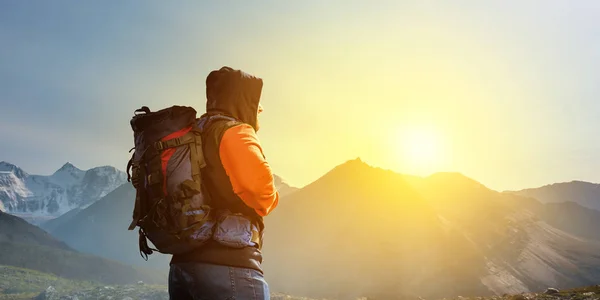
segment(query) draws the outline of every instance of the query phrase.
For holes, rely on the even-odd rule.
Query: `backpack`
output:
[[[146,261],[153,250],[166,254],[183,254],[204,245],[213,235],[215,221],[211,214],[210,196],[203,184],[201,170],[206,164],[202,149],[202,130],[198,125],[195,111],[192,107],[174,106],[153,112],[146,106],[136,110],[130,122],[134,135],[134,152],[127,165],[128,182],[132,183],[136,191],[133,219],[128,229],[132,230],[139,226],[139,243],[140,253]],[[149,248],[147,240],[151,241],[156,248]]]

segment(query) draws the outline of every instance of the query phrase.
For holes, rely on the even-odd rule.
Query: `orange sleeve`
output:
[[[221,140],[219,151],[221,161],[232,184],[234,191],[244,202],[248,206],[252,208],[261,216],[266,216],[277,206],[279,199],[279,194],[274,185],[274,177],[272,171],[263,154],[263,152],[255,132],[251,126],[246,124],[242,124],[230,128],[226,130]]]

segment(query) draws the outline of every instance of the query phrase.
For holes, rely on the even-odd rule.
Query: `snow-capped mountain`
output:
[[[14,165],[4,161],[0,161],[0,172],[6,173],[7,172],[13,173],[15,176],[22,179],[28,176],[28,174],[21,169]]]
[[[78,207],[84,208],[101,198],[119,186],[126,182],[126,173],[110,166],[101,166],[84,171],[79,169],[70,163],[64,165],[50,176],[31,175],[14,165],[7,162],[0,162],[0,210],[15,214],[28,214],[42,216],[58,216]]]
[[[4,165],[0,164],[0,186],[0,204],[2,204],[0,208],[4,211],[8,210],[12,211],[11,207],[12,208],[16,206],[32,195],[32,194],[28,188],[25,185],[23,178],[21,178],[12,171],[7,171]]]

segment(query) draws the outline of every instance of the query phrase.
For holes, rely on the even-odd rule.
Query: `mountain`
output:
[[[292,193],[298,190],[299,190],[299,188],[293,187],[288,184],[283,178],[277,175],[274,175],[274,181],[278,191],[280,194],[280,196],[284,196]]]
[[[453,294],[483,294],[488,291],[479,279],[483,263],[483,256],[470,248],[468,240],[458,232],[447,226],[432,207],[399,174],[369,166],[357,158],[338,166],[314,182],[285,198],[271,214],[265,218],[266,226],[264,252],[264,266],[267,279],[274,290],[286,293],[322,298],[355,299],[359,297],[390,298],[394,295],[418,295],[426,297]]]
[[[497,294],[524,292],[543,289],[549,286],[564,288],[600,283],[600,242],[596,239],[589,239],[589,234],[582,230],[581,226],[570,226],[555,207],[547,206],[533,199],[511,194],[496,192],[463,175],[455,173],[440,173],[423,179],[411,178],[411,183],[428,202],[451,224],[471,241],[472,247],[485,256],[486,275],[480,278],[489,290]],[[583,208],[561,212],[572,217],[594,214],[593,210]]]
[[[265,218],[266,225],[263,267],[272,290],[289,294],[323,298],[355,299],[359,297],[389,298],[399,294],[434,298],[438,297],[492,295],[542,290],[549,286],[563,288],[592,284],[600,281],[600,241],[582,231],[584,224],[569,224],[568,219],[534,199],[494,191],[459,173],[439,173],[425,178],[404,175],[372,167],[357,158],[340,165],[307,186],[285,195],[274,212]],[[135,192],[130,184],[124,184],[88,207],[56,219],[55,227],[49,231],[75,249],[132,264],[167,270],[169,255],[152,254],[147,263],[139,256],[136,231],[126,231],[131,218]],[[581,207],[565,214],[573,217],[593,210]],[[595,224],[590,214],[587,225]]]
[[[56,218],[50,219],[38,225],[39,226],[45,230],[51,233],[56,232],[56,230],[62,226],[64,226],[69,223],[72,219],[73,218],[79,214],[83,209],[79,207],[77,207],[67,212]]]
[[[163,278],[158,274],[134,268],[109,260],[95,256],[79,253],[68,246],[63,242],[57,240],[41,229],[16,216],[0,212],[0,261],[0,265],[5,265],[35,270],[48,273],[67,278],[96,281],[111,284],[117,284],[134,283],[140,280],[157,283],[164,282]]]
[[[0,161],[0,172],[3,172],[12,173],[17,177],[22,179],[28,176],[28,174],[21,169],[14,165],[4,161]]]
[[[577,203],[585,207],[600,211],[600,184],[578,181],[570,181],[572,182],[557,183],[536,188],[526,189],[518,191],[507,191],[510,193],[534,198],[544,203],[555,203],[566,202],[568,201]]]
[[[114,190],[101,199],[84,209],[77,208],[55,219],[46,222],[40,225],[53,235],[79,251],[98,255],[132,265],[160,268],[167,268],[171,256],[158,253],[153,253],[147,262],[141,258],[138,248],[138,230],[130,231],[126,230],[131,221],[135,197],[135,191],[130,183],[125,183]],[[277,176],[281,180],[279,185],[275,184],[278,189],[284,188],[290,193],[295,189],[284,183],[284,180]]]
[[[15,165],[5,162],[0,162],[0,202],[3,210],[12,214],[31,219],[35,217],[56,217],[78,207],[84,208],[107,194],[118,186],[126,182],[126,174],[114,167],[104,166],[94,168],[84,171],[77,168],[68,162],[50,176],[30,175]]]
[[[317,297],[332,297],[352,299],[358,297],[389,297],[400,294],[417,295],[429,298],[517,293],[543,289],[549,286],[564,288],[599,283],[600,276],[600,242],[577,235],[577,228],[567,231],[564,222],[552,221],[552,215],[538,216],[539,211],[521,203],[524,198],[493,191],[476,181],[458,173],[439,173],[425,178],[403,175],[370,166],[357,159],[341,165],[311,184],[287,197],[266,220],[265,257],[264,265],[268,279],[274,289],[282,292]]]
[[[15,243],[19,244],[43,246],[68,251],[72,251],[72,249],[63,242],[57,240],[48,233],[37,227],[28,223],[20,218],[9,214],[0,212],[0,238],[0,243]]]
[[[600,240],[600,231],[597,229],[600,228],[600,211],[582,206],[574,202],[546,203],[542,203],[533,198],[520,196],[509,193],[504,193],[506,198],[514,202],[513,205],[522,207],[534,212],[536,216],[543,220],[554,227],[579,237],[595,240]]]

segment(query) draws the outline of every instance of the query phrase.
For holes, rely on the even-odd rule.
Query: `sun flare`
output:
[[[433,130],[425,128],[412,128],[401,131],[398,141],[398,147],[400,158],[403,163],[405,170],[413,173],[417,173],[421,175],[427,175],[423,173],[437,172],[443,162],[443,147],[441,138],[438,133]]]

